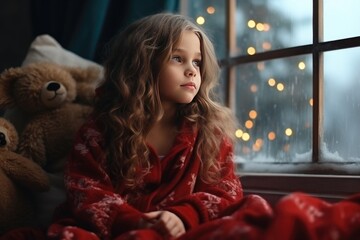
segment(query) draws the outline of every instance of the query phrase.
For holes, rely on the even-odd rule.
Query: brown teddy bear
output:
[[[26,66],[6,69],[0,76],[0,108],[9,109],[7,108],[16,107],[23,113],[25,125],[18,131],[20,132],[19,153],[35,161],[49,171],[66,155],[72,144],[72,141],[77,130],[88,116],[92,110],[91,103],[95,93],[96,83],[100,76],[99,69],[89,67],[88,69],[64,67],[53,63],[35,63]]]
[[[37,201],[42,208],[38,213],[40,225],[46,225],[50,220],[52,211],[65,197],[63,190],[63,165],[66,159],[68,153],[71,148],[73,140],[78,129],[93,110],[91,104],[95,94],[95,89],[97,84],[101,78],[101,73],[99,68],[90,67],[86,68],[73,67],[67,67],[52,63],[39,62],[24,66],[7,69],[0,74],[0,108],[9,109],[16,107],[22,113],[24,120],[23,126],[17,127],[20,135],[18,151],[23,156],[33,160],[45,169],[49,176],[51,184],[51,191],[38,195]]]
[[[11,229],[23,226],[31,225],[35,217],[35,209],[36,207],[33,202],[32,193],[36,192],[47,191],[50,185],[48,177],[46,173],[39,165],[15,152],[18,142],[18,134],[14,126],[4,118],[0,117],[0,187],[1,191],[0,198],[0,235]]]

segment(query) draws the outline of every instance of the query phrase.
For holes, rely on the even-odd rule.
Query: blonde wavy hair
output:
[[[193,123],[198,130],[197,152],[202,162],[201,178],[205,181],[210,182],[215,181],[220,170],[216,160],[218,156],[220,145],[223,137],[233,140],[235,125],[235,121],[231,111],[216,102],[213,90],[218,82],[219,74],[219,68],[212,43],[203,30],[194,24],[191,19],[181,15],[168,13],[159,13],[138,20],[131,24],[113,39],[108,50],[108,57],[104,63],[105,73],[105,79],[100,88],[99,94],[95,103],[95,113],[104,130],[106,152],[108,167],[113,182],[125,181],[129,186],[136,186],[140,181],[142,176],[148,172],[150,165],[148,157],[149,153],[146,142],[146,136],[154,123],[162,115],[163,111],[158,89],[158,78],[161,67],[169,59],[181,36],[184,31],[194,31],[200,39],[202,58],[202,63],[200,68],[202,78],[200,90],[192,102],[188,104],[179,105],[178,114],[180,119],[185,118]],[[140,173],[139,169],[146,169]]]

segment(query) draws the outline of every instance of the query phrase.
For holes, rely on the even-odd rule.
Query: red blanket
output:
[[[339,239],[344,240],[356,240],[360,239],[360,193],[349,198],[334,204],[328,203],[322,200],[303,193],[293,193],[282,198],[273,209],[261,197],[253,195],[245,197],[241,200],[224,211],[224,216],[204,224],[187,232],[178,240],[199,240],[218,239],[231,240],[236,239],[259,240],[331,240]],[[57,230],[59,234],[57,239],[74,239],[99,240],[100,238],[86,230],[69,226],[65,227],[60,224],[55,227],[53,224],[51,231]],[[45,231],[33,229],[17,229],[4,236],[1,240],[41,240],[50,239],[45,237]],[[123,234],[114,239],[118,240],[125,239],[142,239],[146,240],[165,239],[155,231],[150,230],[143,230],[131,231]],[[64,221],[64,225],[72,223]]]

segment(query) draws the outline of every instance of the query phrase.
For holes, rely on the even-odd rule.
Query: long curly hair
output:
[[[202,162],[201,178],[205,181],[211,182],[216,179],[219,168],[216,162],[222,137],[233,140],[235,125],[234,117],[229,109],[218,104],[215,100],[214,88],[218,82],[219,74],[219,68],[212,43],[201,28],[194,24],[191,19],[181,15],[168,13],[159,13],[138,20],[131,24],[116,36],[111,42],[107,57],[104,63],[105,74],[104,81],[99,88],[100,93],[96,99],[94,113],[104,130],[106,152],[108,168],[113,182],[125,181],[128,186],[136,186],[144,175],[149,171],[150,165],[148,157],[149,153],[146,142],[146,137],[153,124],[163,113],[158,87],[158,78],[161,67],[169,59],[181,36],[184,31],[193,31],[200,39],[202,62],[200,69],[202,78],[200,90],[191,103],[179,105],[178,114],[180,119],[191,121],[198,130],[197,148],[196,150]]]

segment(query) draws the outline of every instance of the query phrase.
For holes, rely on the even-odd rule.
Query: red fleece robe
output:
[[[239,201],[243,196],[241,184],[234,172],[233,147],[227,140],[222,142],[218,160],[222,167],[222,179],[216,184],[211,185],[202,181],[199,175],[200,169],[200,160],[194,148],[197,140],[197,133],[189,123],[184,123],[175,139],[174,145],[167,155],[160,159],[154,150],[150,147],[151,172],[144,177],[141,190],[130,189],[123,184],[115,190],[111,182],[105,165],[104,150],[104,140],[101,132],[94,122],[90,122],[82,127],[76,140],[65,171],[65,184],[68,195],[67,207],[71,218],[64,218],[51,226],[48,231],[48,237],[56,239],[64,239],[68,236],[78,236],[74,239],[89,239],[91,235],[95,240],[97,237],[93,233],[102,239],[113,239],[118,236],[128,233],[135,234],[134,230],[138,229],[139,221],[144,217],[142,213],[158,210],[169,210],[181,218],[187,230],[194,228],[199,225],[219,217],[223,210],[233,203]],[[161,237],[154,230],[145,230],[147,236]]]

